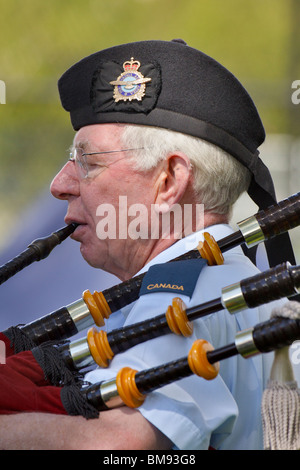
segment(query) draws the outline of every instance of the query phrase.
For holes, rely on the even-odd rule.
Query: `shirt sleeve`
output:
[[[208,449],[212,432],[218,436],[218,442],[231,432],[238,412],[237,405],[220,375],[212,381],[207,381],[200,377],[194,376],[191,372],[190,376],[158,389],[146,396],[144,403],[139,409],[143,416],[168,437],[178,449]],[[170,333],[137,345],[129,350],[115,356],[111,362],[108,370],[102,371],[98,369],[88,374],[87,380],[94,382],[116,375],[119,370],[124,367],[130,367],[138,371],[146,370],[150,368],[159,366],[178,359],[186,358],[193,343],[199,337],[212,341],[211,335],[204,322],[198,321],[196,332],[197,338],[194,333],[189,339]],[[172,302],[175,294],[158,292],[141,296],[132,307],[124,325],[133,324],[164,313]],[[192,305],[189,297],[181,295],[182,300],[188,305]]]
[[[230,436],[231,448],[245,448],[249,445],[256,448],[261,440],[260,419],[260,402],[262,390],[262,367],[260,359],[256,361],[237,357],[221,362],[219,375],[214,379],[209,381],[192,374],[188,377],[181,379],[157,389],[146,396],[143,404],[138,409],[143,416],[171,440],[179,450],[197,450],[207,449],[211,446],[221,448]],[[115,356],[106,370],[96,370],[89,373],[86,379],[92,383],[115,376],[122,367],[130,367],[138,371],[146,370],[187,356],[195,339],[207,339],[215,349],[233,342],[238,330],[260,321],[260,313],[258,309],[247,310],[240,315],[231,315],[224,309],[193,322],[193,334],[188,338],[169,333],[137,345],[127,351]],[[241,263],[241,255],[225,257],[225,266],[205,267],[201,272],[192,298],[180,294],[187,307],[200,305],[204,302],[220,297],[222,287],[255,274],[257,270],[246,261]],[[141,296],[131,308],[124,325],[140,322],[164,313],[174,298],[174,293],[157,292]],[[243,440],[240,436],[243,429]]]

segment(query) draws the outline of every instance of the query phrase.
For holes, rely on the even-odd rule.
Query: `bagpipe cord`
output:
[[[297,383],[294,378],[292,367],[289,357],[289,346],[276,351],[274,359],[272,372],[267,387],[264,391],[262,399],[262,419],[264,438],[264,446],[265,450],[300,450],[300,391]],[[293,319],[300,319],[300,302],[291,301],[280,308],[276,308],[272,310],[271,317],[285,317]]]

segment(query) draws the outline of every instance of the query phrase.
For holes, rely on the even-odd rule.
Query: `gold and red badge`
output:
[[[130,61],[123,62],[123,66],[124,72],[115,80],[110,82],[111,85],[114,85],[114,93],[113,97],[116,102],[121,101],[129,101],[136,100],[141,101],[145,94],[146,88],[146,83],[151,81],[151,78],[147,78],[142,75],[138,70],[140,67],[140,62],[136,60],[132,57]]]

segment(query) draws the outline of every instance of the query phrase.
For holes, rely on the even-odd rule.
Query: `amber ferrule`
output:
[[[186,308],[184,303],[181,298],[177,297],[173,299],[172,304],[167,308],[166,317],[167,322],[169,327],[172,332],[178,335],[182,335],[186,337],[191,336],[193,330],[193,326],[191,322],[189,322],[186,312]]]
[[[105,323],[105,319],[108,319],[111,313],[111,311],[105,298],[102,292],[95,291],[92,295],[88,289],[83,293],[82,297],[88,308],[93,318],[96,325],[102,327]]]
[[[118,393],[124,404],[131,408],[136,408],[142,405],[145,399],[145,395],[141,394],[136,385],[135,378],[137,371],[128,367],[125,367],[120,370],[117,375],[116,380],[116,384]]]
[[[221,250],[218,244],[215,240],[213,236],[207,232],[203,232],[204,241],[199,243],[197,248],[200,254],[203,259],[206,259],[209,266],[218,265],[222,265],[224,262],[224,258]]]
[[[93,327],[88,330],[87,336],[87,340],[90,352],[96,364],[104,368],[108,367],[108,362],[113,358],[114,354],[110,347],[107,337],[107,333],[102,330],[98,331]]]
[[[168,328],[174,333],[178,335],[182,335],[186,337],[191,336],[193,329],[193,324],[188,321],[185,305],[181,298],[176,297],[168,308],[165,317],[164,321],[158,321],[156,327],[157,333],[153,332],[153,321],[150,319],[149,334],[147,334],[147,323],[142,323],[142,327],[131,325],[127,328],[121,329],[121,337],[118,336],[119,330],[113,331],[108,334],[102,330],[98,331],[95,327],[90,328],[87,334],[87,341],[90,353],[97,365],[101,367],[107,367],[109,362],[113,357],[116,352],[120,352],[126,350],[136,344],[138,344],[150,339],[155,336],[164,334]],[[133,337],[134,344],[131,343],[131,337]],[[165,329],[163,324],[165,324]]]
[[[179,364],[181,371],[180,379],[186,377],[192,374],[192,373],[207,380],[212,380],[219,374],[219,362],[212,364],[207,360],[207,352],[214,350],[212,345],[205,340],[196,340],[193,344],[187,359],[182,359],[168,363],[160,367],[153,368],[145,371],[139,372],[128,367],[123,368],[118,372],[116,380],[116,386],[120,397],[125,405],[131,408],[136,408],[142,405],[145,399],[145,395],[139,389],[147,389],[147,385],[142,384],[150,381],[153,377],[156,383],[154,387],[150,387],[151,391],[161,387],[173,381],[178,380],[176,364]]]
[[[203,378],[207,380],[212,380],[218,375],[220,366],[219,362],[211,364],[207,358],[207,353],[214,350],[211,344],[205,340],[199,339],[194,342],[188,356],[188,360],[189,366],[191,370],[194,374]]]

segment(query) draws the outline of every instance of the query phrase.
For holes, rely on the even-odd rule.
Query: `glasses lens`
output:
[[[143,149],[143,147],[138,148],[134,149],[127,149],[106,151],[96,152],[84,153],[83,149],[79,147],[80,148],[73,148],[70,154],[69,160],[75,162],[76,170],[79,178],[94,178],[105,169],[121,160],[128,157],[124,156],[114,161],[105,164],[100,162],[96,156],[103,154],[112,154],[122,152],[126,152]]]
[[[77,172],[79,177],[81,178],[85,178],[88,174],[88,170],[85,157],[83,154],[83,149],[79,148],[75,148],[72,153],[73,159],[75,163]]]

